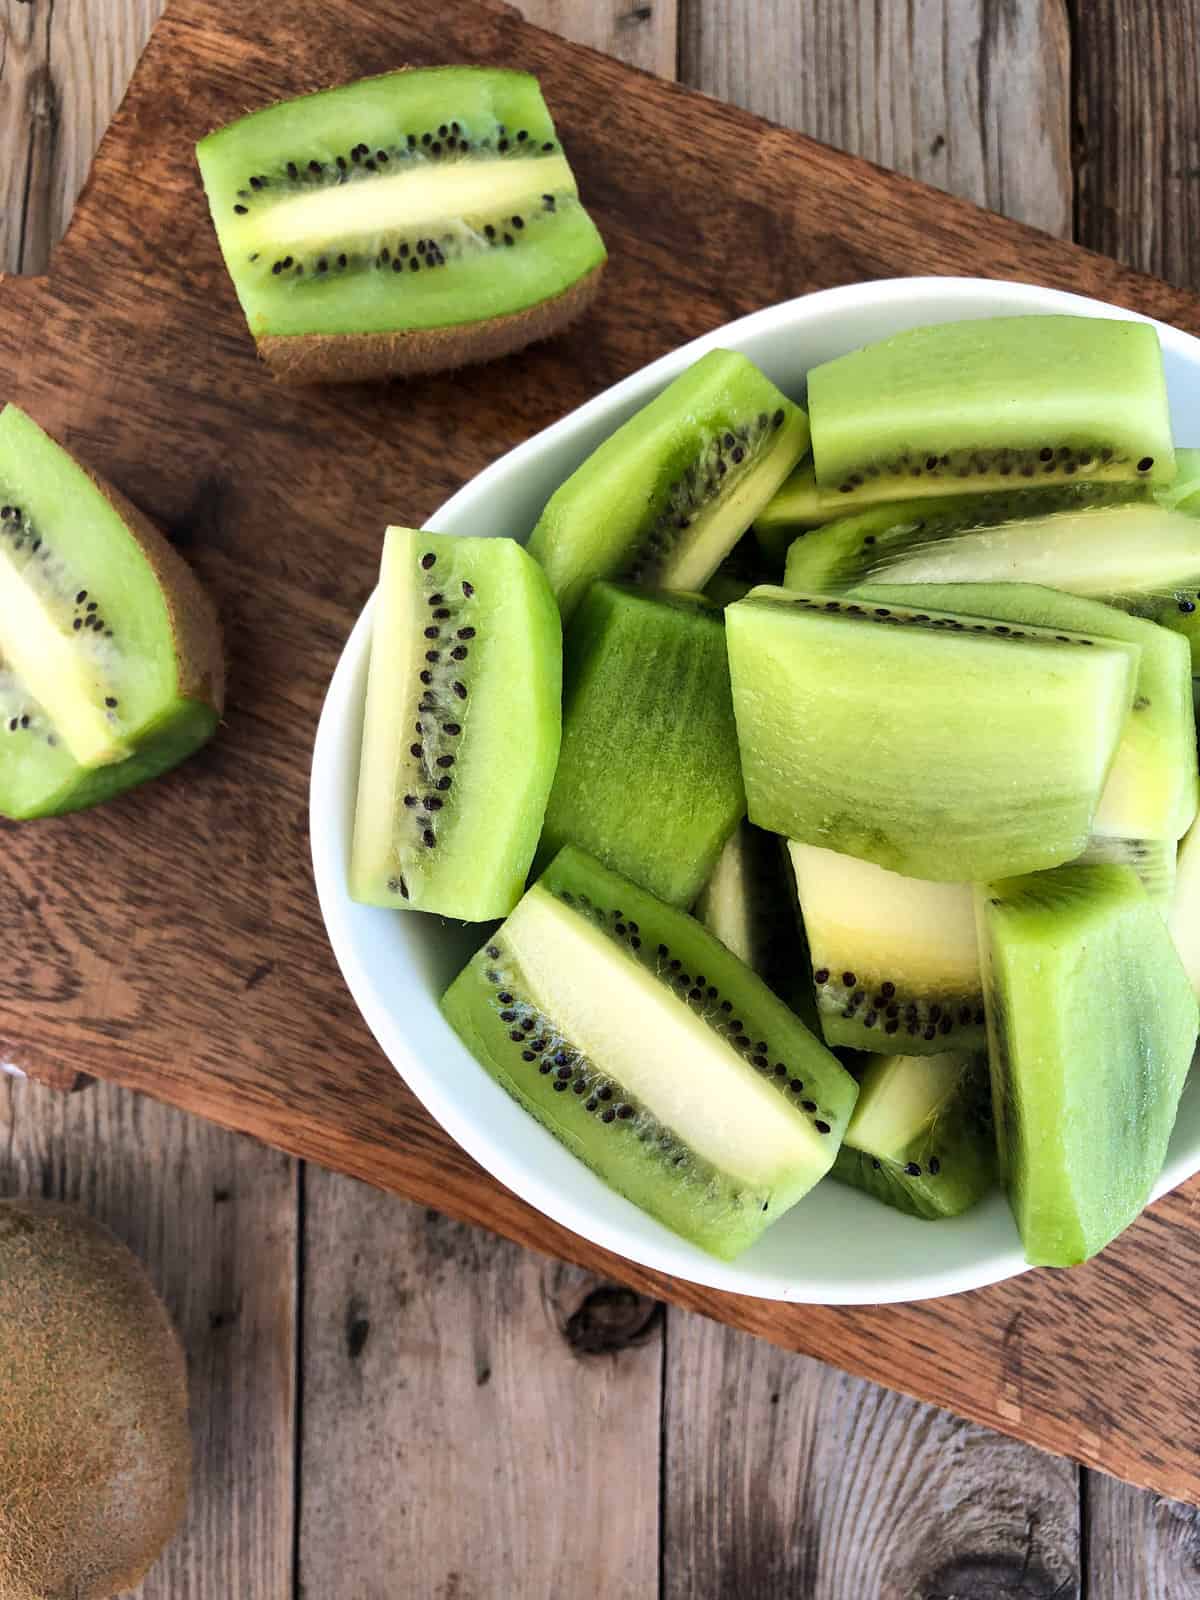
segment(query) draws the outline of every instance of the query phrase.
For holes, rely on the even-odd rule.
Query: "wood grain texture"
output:
[[[137,1591],[143,1600],[209,1600],[220,1594],[279,1600],[290,1593],[293,1548],[294,1348],[297,1243],[296,1166],[288,1157],[106,1084],[69,1099],[36,1085],[0,1077],[0,1194],[32,1194],[69,1200],[108,1225],[144,1260],[176,1323],[187,1350],[195,1456],[192,1494],[184,1530]]]
[[[686,1348],[679,1348],[680,1317],[669,1328],[665,1419],[663,1600],[689,1600],[692,1595],[755,1596],[757,1600],[977,1600],[1003,1596],[1071,1600],[1080,1594],[1077,1468],[817,1363],[790,1356],[702,1318],[687,1319]]]
[[[46,284],[0,283],[0,351],[13,391],[168,528],[221,598],[235,670],[223,736],[184,772],[85,818],[3,832],[4,931],[16,956],[0,1004],[0,1055],[19,1064],[62,1057],[524,1241],[885,1381],[1173,1494],[1200,1496],[1200,1479],[1183,1404],[1199,1354],[1200,1234],[1189,1221],[1197,1184],[1167,1199],[1101,1262],[1066,1278],[1033,1277],[939,1306],[843,1312],[763,1304],[656,1280],[550,1225],[486,1177],[432,1125],[376,1051],[335,973],[309,885],[305,787],[312,722],[344,636],[374,578],[378,528],[397,511],[420,518],[493,456],[626,371],[727,317],[804,289],[903,272],[979,272],[1075,287],[1199,328],[1200,306],[1190,297],[720,105],[529,29],[509,10],[347,0],[334,15],[320,0],[295,0],[285,16],[269,1],[176,0],[156,34]],[[470,428],[452,423],[464,415],[462,381],[450,377],[407,389],[283,396],[257,368],[208,229],[189,142],[240,107],[403,60],[446,59],[518,61],[540,73],[614,257],[607,297],[584,329],[470,378]],[[1167,1349],[1145,1336],[1168,1312],[1180,1332]],[[736,231],[745,248],[730,274],[725,241]]]
[[[519,0],[518,8],[526,20],[576,43],[584,44],[658,76],[673,79],[677,74],[678,0]]]
[[[1195,1508],[1140,1491],[1099,1472],[1088,1474],[1087,1501],[1088,1509],[1085,1554],[1089,1577],[1088,1600],[1194,1600],[1200,1592],[1200,1515]]]
[[[515,1595],[644,1600],[657,1586],[661,1318],[652,1304],[488,1234],[309,1168],[303,1339],[305,1372],[301,1495],[300,1592],[311,1600],[393,1600],[398,1594],[453,1600]]]
[[[1076,155],[1078,179],[1078,237],[1091,246],[1176,284],[1200,285],[1200,3],[1196,0],[1072,0],[1076,63]]]
[[[725,0],[683,0],[681,75],[683,81],[782,124],[1063,237],[1071,237],[1072,197],[1069,134],[1070,70],[1069,34],[1062,0],[812,0],[807,4],[778,0],[731,8]]]

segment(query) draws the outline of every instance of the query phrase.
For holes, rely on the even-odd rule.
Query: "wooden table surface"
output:
[[[101,1085],[74,1096],[0,1078],[0,1190],[64,1194],[108,1221],[148,1260],[185,1334],[192,1371],[199,1472],[186,1531],[140,1591],[145,1597],[343,1600],[760,1596],[767,1600],[987,1600],[1000,1596],[1162,1600],[1200,1594],[1200,1527],[1194,1513],[693,1315],[673,1310],[127,1093]],[[1200,103],[1196,0],[747,0],[647,4],[525,0],[528,18],[1054,232],[1086,242],[1181,285],[1200,286]],[[162,0],[0,0],[0,271],[42,269]]]

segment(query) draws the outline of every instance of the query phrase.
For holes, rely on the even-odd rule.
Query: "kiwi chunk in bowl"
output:
[[[310,795],[316,881],[329,936],[349,987],[381,1047],[429,1111],[477,1162],[533,1206],[590,1241],[642,1265],[708,1286],[766,1298],[828,1304],[886,1303],[928,1298],[987,1285],[1028,1269],[1004,1193],[997,1188],[969,1212],[931,1224],[905,1215],[844,1184],[824,1180],[735,1261],[721,1261],[679,1237],[612,1191],[507,1095],[460,1043],[438,1008],[442,994],[487,936],[484,929],[359,906],[349,898],[347,883],[371,624],[370,602],[351,634],[332,681],[317,735]],[[955,320],[1034,315],[1129,317],[1123,309],[1063,292],[987,280],[929,278],[881,281],[824,291],[755,313],[663,357],[508,454],[457,493],[428,522],[437,533],[528,535],[553,493],[597,446],[703,355],[716,348],[748,356],[791,399],[804,406],[808,369],[879,339],[931,324]],[[1163,352],[1172,432],[1181,445],[1200,438],[1200,340],[1156,324]],[[1156,1197],[1200,1169],[1200,1091],[1194,1078],[1184,1092]]]

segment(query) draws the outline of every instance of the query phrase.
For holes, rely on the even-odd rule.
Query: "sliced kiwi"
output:
[[[1176,474],[1174,480],[1168,485],[1159,486],[1155,492],[1155,500],[1164,508],[1182,510],[1193,516],[1200,514],[1200,448],[1175,446]]]
[[[983,1001],[974,918],[973,891],[969,884],[918,880],[824,848],[792,842],[789,847],[808,944],[821,1031],[831,1046],[910,1055],[982,1048],[985,1038]]]
[[[996,1166],[986,1056],[951,1051],[935,1055],[870,1057],[859,1063],[859,1096],[831,1174],[908,1213],[930,1221],[963,1213],[983,1197],[995,1182]]]
[[[1155,328],[1142,322],[1052,315],[959,321],[909,330],[813,368],[807,378],[816,484],[853,505],[920,495],[1022,487],[1060,480],[1171,482],[1175,469],[1161,353]]]
[[[577,187],[535,77],[507,69],[456,66],[395,72],[269,107],[214,133],[200,143],[197,154],[223,254],[259,350],[280,377],[294,381],[324,381],[436,370],[503,354],[558,330],[582,311],[593,296],[606,253],[599,233],[579,201]]]
[[[567,848],[447,991],[444,1014],[485,1068],[562,1142],[615,1189],[688,1239],[728,1260],[742,1251],[829,1170],[857,1094],[853,1079],[762,981],[691,917],[662,903],[576,849]]]
[[[686,908],[695,901],[745,808],[721,610],[701,596],[650,593],[600,581],[592,586],[568,628],[565,647],[562,749],[546,812],[538,862],[544,866],[564,844],[574,843],[668,902]]]
[[[744,355],[716,349],[705,355],[607,439],[550,498],[528,544],[546,569],[566,620],[594,578],[617,578],[652,588],[700,591],[808,446],[808,419]]]
[[[722,608],[744,597],[753,588],[763,583],[774,582],[782,569],[782,565],[769,562],[763,555],[752,534],[747,534],[722,562],[704,588],[704,595]]]
[[[1129,866],[1134,872],[1148,897],[1164,918],[1168,917],[1174,901],[1178,867],[1178,847],[1174,839],[1124,838],[1095,834],[1076,861],[1082,865],[1104,864]]]
[[[817,486],[813,463],[810,456],[797,466],[772,498],[756,516],[752,533],[765,559],[775,566],[783,562],[790,544],[798,534],[844,514],[844,507],[838,497],[823,496]]]
[[[58,814],[98,803],[178,763],[212,735],[222,710],[224,683],[220,629],[214,609],[190,570],[154,527],[110,486],[93,476],[22,411],[10,404],[0,414],[0,814],[19,819]]]
[[[1075,858],[1084,847],[1133,696],[1140,648],[1127,642],[988,622],[956,614],[760,588],[725,611],[736,721],[750,820],[792,839],[855,855],[911,877],[954,882],[977,881],[1018,863],[1029,871]]]
[[[977,892],[996,1128],[1002,1167],[1027,1258],[1032,1264],[1068,1266],[1091,1257],[1138,1216],[1160,1171],[1197,1035],[1197,1001],[1162,919],[1127,865],[1076,866],[982,885]]]
[[[1168,926],[1177,951],[1195,992],[1200,996],[1200,822],[1196,822],[1179,845],[1176,876],[1168,918]]]
[[[1128,841],[1176,840],[1187,830],[1197,812],[1196,727],[1192,698],[1190,654],[1184,640],[1149,622],[1097,601],[1028,583],[984,583],[867,585],[853,591],[854,597],[879,604],[894,602],[989,619],[1131,642],[1141,649],[1133,704],[1093,822],[1093,834]],[[1163,852],[1147,851],[1145,859],[1161,861]]]
[[[350,879],[352,897],[370,904],[431,911],[476,922],[505,915],[519,900],[536,846],[560,744],[561,633],[557,611],[541,570],[515,541],[503,538],[461,538],[393,527],[387,531],[375,608]]]

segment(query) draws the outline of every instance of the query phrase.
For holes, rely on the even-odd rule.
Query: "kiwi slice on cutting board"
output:
[[[0,815],[21,819],[60,814],[99,803],[177,764],[213,735],[223,707],[224,675],[220,628],[212,603],[186,564],[152,525],[112,487],[90,473],[18,407],[10,404],[0,412]]]
[[[995,1119],[1001,1165],[1027,1258],[1034,1265],[1068,1266],[1087,1260],[1138,1217],[1159,1174],[1197,1037],[1198,1003],[1163,920],[1128,865],[1073,866],[978,886],[977,899]]]
[[[1092,824],[1093,834],[1121,840],[1177,840],[1190,826],[1197,810],[1196,724],[1192,698],[1190,653],[1185,641],[1148,621],[1097,601],[1030,583],[981,582],[940,584],[865,585],[851,592],[855,598],[880,604],[893,602],[1004,622],[1127,641],[1141,648],[1134,700]]]
[[[825,848],[793,842],[789,846],[811,962],[821,1032],[830,1046],[908,1055],[982,1049],[985,1039],[982,986],[976,936],[973,890],[970,884],[918,880]]]
[[[558,613],[541,569],[514,540],[503,538],[463,538],[392,527],[386,535],[374,613],[350,880],[350,894],[363,903],[436,912],[474,922],[505,916],[521,896],[540,831],[559,749],[562,644]]]
[[[434,371],[503,355],[561,329],[588,307],[607,256],[600,235],[579,200],[577,185],[534,76],[508,69],[455,66],[394,72],[268,107],[211,134],[196,149],[221,249],[258,349],[278,378],[294,382],[351,380]]]
[[[1140,655],[1139,645],[1056,630],[1023,628],[898,604],[880,605],[763,587],[725,610],[734,707],[750,821],[789,838],[864,858],[905,876],[952,882],[976,881],[1012,869],[1035,870],[1075,858],[1087,844],[1098,803],[1132,702]]]
[[[810,369],[807,388],[816,483],[822,491],[839,495],[848,506],[921,495],[1029,487],[1052,480],[1171,482],[1175,469],[1166,388],[1157,333],[1150,324],[1121,320],[1052,315],[957,321],[909,330]]]
[[[1175,880],[1168,916],[1168,927],[1182,963],[1195,992],[1200,996],[1200,822],[1196,822],[1179,845]]]
[[[855,1081],[760,979],[695,921],[571,847],[565,849],[448,990],[443,1012],[485,1069],[575,1154],[616,1190],[683,1236],[726,1260],[737,1256],[829,1170],[856,1097]]]
[[[983,1197],[995,1183],[996,1163],[986,1056],[956,1051],[931,1055],[866,1057],[859,1062],[859,1096],[831,1175],[911,1215],[930,1221],[961,1214]]]
[[[566,621],[594,578],[615,578],[651,588],[692,591],[701,590],[808,446],[808,418],[746,356],[717,349],[706,354],[602,443],[550,498],[531,537],[528,549],[544,564]]]
[[[745,810],[721,609],[700,596],[664,594],[600,582],[593,584],[568,627],[565,643],[562,748],[546,812],[538,860],[543,867],[566,843],[575,844],[671,904],[689,908],[708,879],[725,842]]]

